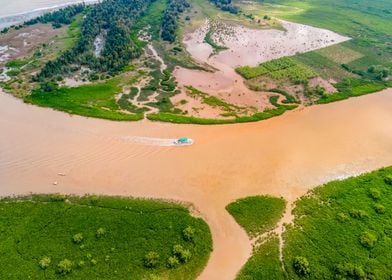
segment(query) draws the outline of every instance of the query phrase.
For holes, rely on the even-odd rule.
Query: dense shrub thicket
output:
[[[169,0],[169,2],[168,6],[164,12],[161,22],[161,27],[162,31],[161,33],[161,37],[163,40],[173,43],[176,37],[176,31],[178,23],[177,22],[179,14],[181,14],[186,8],[190,7],[190,4],[185,0]]]
[[[81,34],[79,39],[75,46],[65,52],[59,57],[53,61],[49,61],[35,78],[38,81],[42,81],[47,78],[51,78],[59,74],[69,73],[79,69],[81,65],[86,65],[90,68],[96,71],[114,73],[120,70],[129,63],[130,59],[137,57],[141,54],[141,50],[132,40],[130,36],[130,30],[135,22],[143,13],[146,8],[152,1],[132,0],[107,0],[92,7],[87,13],[83,21],[81,28]],[[93,44],[96,37],[103,32],[106,32],[106,42],[103,51],[99,57],[95,57],[93,53]]]
[[[38,23],[52,23],[52,24],[54,28],[58,28],[62,26],[64,24],[70,24],[74,16],[84,11],[84,10],[86,6],[83,4],[76,4],[78,5],[74,5],[60,9],[60,10],[45,14],[39,17],[29,20],[24,23],[26,25],[32,25]]]
[[[237,14],[239,11],[238,7],[233,5],[232,1],[230,0],[210,0],[210,2],[211,2],[220,9],[224,11],[227,11],[234,14]]]

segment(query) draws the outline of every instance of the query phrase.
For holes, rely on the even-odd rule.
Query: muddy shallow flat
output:
[[[145,121],[133,123],[127,122],[114,122],[69,115],[49,109],[34,107],[5,94],[0,94],[0,195],[7,195],[33,192],[94,193],[165,198],[192,202],[209,224],[213,233],[214,249],[209,264],[199,279],[232,279],[251,253],[250,243],[245,233],[225,210],[225,205],[237,198],[257,194],[268,194],[285,197],[290,203],[312,187],[333,179],[342,178],[392,164],[392,89],[382,92],[327,105],[307,107],[263,122],[233,125],[212,126],[178,125]],[[159,141],[133,141],[135,136],[150,139],[170,139],[185,136],[195,140],[195,145],[184,147],[161,146]]]

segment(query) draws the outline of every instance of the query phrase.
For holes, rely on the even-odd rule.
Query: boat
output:
[[[175,145],[191,145],[193,144],[193,140],[190,138],[184,137],[180,137],[182,138],[175,139],[174,142]]]

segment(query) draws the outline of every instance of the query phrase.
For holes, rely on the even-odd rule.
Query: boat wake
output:
[[[155,138],[151,137],[131,136],[126,136],[121,138],[121,139],[132,143],[144,145],[155,146],[182,146],[184,145],[178,143],[178,139],[174,138],[173,139],[167,138]],[[186,145],[190,145],[188,144],[183,144]]]

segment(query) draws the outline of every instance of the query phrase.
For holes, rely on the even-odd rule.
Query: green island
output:
[[[154,200],[101,196],[68,196],[55,194],[53,195],[35,195],[22,197],[2,198],[0,202],[0,225],[2,229],[0,233],[1,260],[0,279],[7,279],[138,279],[184,279],[184,274],[189,279],[195,279],[206,264],[212,249],[211,233],[208,226],[202,219],[191,216],[187,208],[177,203]]]
[[[94,5],[77,4],[1,30],[0,42],[14,41],[19,53],[10,55],[8,60],[0,62],[0,85],[4,90],[22,98],[29,103],[83,116],[125,121],[148,120],[179,123],[221,124],[258,121],[280,115],[301,105],[322,104],[380,91],[391,86],[392,56],[390,43],[392,26],[390,16],[392,8],[388,1],[378,1],[369,8],[365,0],[345,0],[341,1],[313,0],[298,1],[276,0],[246,2],[242,1],[198,0],[106,0]],[[190,74],[186,81],[177,82],[181,68],[196,71],[204,71],[208,81],[208,73],[220,71],[210,65],[216,57],[224,53],[240,51],[229,44],[230,40],[252,40],[242,36],[237,27],[245,28],[249,33],[259,30],[284,32],[286,27],[280,19],[316,27],[328,29],[348,38],[342,41],[318,39],[316,49],[310,50],[299,47],[295,55],[280,55],[256,66],[250,66],[243,62],[235,69],[243,78],[248,91],[238,88],[230,92],[218,93],[208,87],[199,88]],[[204,32],[201,41],[212,49],[209,58],[203,62],[194,58],[185,41],[188,35],[197,32]],[[29,34],[33,28],[44,31],[39,38],[35,38],[27,49],[17,38],[21,34]],[[231,76],[233,83],[238,83],[238,77]],[[283,95],[283,101],[276,100]]]
[[[366,174],[338,181],[334,181],[314,189],[297,201],[293,210],[294,220],[292,224],[286,225],[286,229],[283,233],[283,264],[279,257],[279,239],[273,232],[255,245],[253,254],[238,275],[236,279],[268,279],[274,274],[274,279],[389,279],[392,274],[391,256],[392,240],[392,222],[390,210],[392,206],[392,167],[388,167]],[[277,223],[282,211],[277,205],[279,198],[270,198],[266,201],[266,197],[249,197],[229,204],[227,208],[239,224],[253,237],[255,232],[260,235]],[[276,213],[273,218],[271,213]]]

